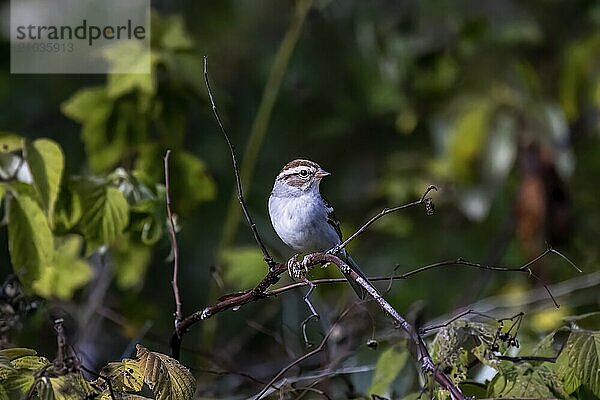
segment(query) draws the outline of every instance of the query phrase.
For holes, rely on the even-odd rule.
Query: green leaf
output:
[[[581,315],[567,316],[563,318],[564,321],[569,323],[572,326],[576,327],[577,330],[594,330],[600,327],[600,312],[591,312]]]
[[[141,390],[144,382],[144,373],[138,361],[130,359],[124,359],[120,362],[112,362],[103,368],[101,375],[109,379],[115,390],[122,391],[134,391],[136,392]]]
[[[408,359],[408,353],[405,351],[398,351],[395,347],[391,347],[382,353],[377,362],[375,370],[368,393],[371,394],[384,395],[388,390],[390,386],[397,377],[400,372],[405,365]]]
[[[30,169],[33,180],[33,184],[39,194],[42,204],[51,223],[53,217],[54,209],[58,195],[64,166],[64,157],[61,147],[55,142],[48,139],[38,139],[31,143],[27,143],[25,149],[26,159]]]
[[[102,56],[110,63],[110,72],[107,79],[107,93],[109,97],[115,99],[128,93],[134,90],[138,90],[142,93],[149,96],[155,95],[156,85],[154,76],[151,72],[151,55],[150,50],[141,43],[134,41],[122,41],[106,47],[102,51]]]
[[[42,268],[50,267],[54,258],[54,246],[53,237],[47,220],[38,203],[26,194],[22,193],[12,198],[10,202],[9,213],[8,233],[9,249],[13,270],[27,290],[31,290],[35,281],[40,277]]]
[[[12,374],[15,370],[15,366],[11,361],[15,360],[22,357],[29,356],[34,356],[38,353],[34,350],[26,348],[9,348],[7,349],[0,350],[0,380],[5,378]]]
[[[487,395],[487,389],[486,385],[476,382],[462,382],[459,386],[465,396],[475,399],[478,398],[485,398]]]
[[[83,212],[80,194],[77,190],[73,190],[69,184],[60,191],[55,210],[54,219],[54,229],[55,233],[63,234],[68,232],[80,221]]]
[[[255,285],[260,278],[266,273],[266,265],[263,259],[262,253],[255,247],[249,246],[240,248],[230,249],[224,252],[222,260],[224,273],[223,278],[226,285],[234,290],[243,290]]]
[[[142,283],[152,255],[152,248],[132,240],[128,234],[120,240],[114,242],[113,246],[111,247],[117,284],[121,289],[129,289]]]
[[[164,354],[149,351],[139,344],[136,347],[137,351],[137,355],[136,359],[144,373],[144,381],[150,388],[153,392],[156,400],[187,400],[192,399],[195,391],[195,381],[190,371],[176,360]]]
[[[193,46],[193,41],[187,33],[184,26],[184,21],[182,17],[178,15],[166,16],[161,16],[153,12],[152,17],[153,39],[159,39],[158,47],[162,48],[176,50],[190,50]]]
[[[523,363],[499,371],[497,375],[493,378],[488,387],[488,395],[494,397],[529,398],[565,398],[569,396],[565,392],[559,379],[553,371],[545,365],[533,366],[527,363]]]
[[[456,178],[462,181],[470,181],[475,177],[473,173],[480,154],[485,143],[491,113],[493,104],[489,99],[483,98],[476,98],[468,101],[461,113],[457,116],[450,134],[449,152],[451,167]]]
[[[105,172],[114,166],[121,158],[123,154],[127,149],[126,121],[122,118],[115,118],[117,121],[114,127],[110,124],[111,117],[115,111],[115,101],[109,97],[105,87],[93,87],[81,90],[61,105],[64,114],[82,124],[82,138],[91,168],[96,172]]]
[[[12,374],[2,381],[2,386],[5,390],[8,395],[8,398],[12,400],[21,399],[25,399],[29,391],[35,382],[34,373],[30,370],[25,369],[16,371]]]
[[[213,180],[210,176],[202,160],[201,160],[191,153],[183,151],[177,151],[172,153],[170,160],[170,168],[171,184],[170,191],[173,201],[173,205],[177,212],[184,214],[188,213],[201,202],[213,199],[216,193],[216,188]],[[135,169],[144,172],[152,179],[156,181],[164,181],[163,163],[156,160],[162,160],[164,156],[164,152],[159,146],[153,145],[149,145],[143,147],[137,160]]]
[[[558,375],[563,381],[567,392],[572,393],[582,384],[586,386],[593,392],[595,396],[600,397],[600,332],[580,331],[574,331],[570,335],[564,348],[556,363],[556,371]]]
[[[122,233],[129,223],[129,207],[125,198],[121,192],[115,188],[102,183],[96,183],[89,180],[82,183],[79,187],[83,210],[83,214],[79,224],[81,231],[88,243],[87,253],[89,254],[99,246],[109,244],[118,236]]]
[[[8,393],[4,387],[0,384],[0,400],[10,400]]]
[[[73,295],[74,291],[90,281],[93,275],[92,269],[88,263],[79,257],[84,242],[80,236],[72,235],[63,239],[56,249],[54,262],[51,267],[43,269],[40,279],[34,283],[34,288],[37,294],[46,298],[55,297],[65,300],[70,299]]]
[[[106,94],[106,89],[102,86],[83,88],[77,92],[67,100],[61,104],[61,111],[68,117],[78,122],[83,123],[92,118],[94,109],[103,108],[110,102]]]

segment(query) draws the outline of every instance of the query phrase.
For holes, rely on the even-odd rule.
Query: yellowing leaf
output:
[[[55,204],[58,196],[64,165],[64,157],[61,147],[55,142],[48,139],[39,139],[31,143],[27,143],[25,149],[27,162],[29,166],[33,180],[33,184],[39,195],[43,206],[50,221],[52,221]]]
[[[139,344],[136,347],[137,351],[137,355],[136,359],[139,363],[140,368],[144,371],[144,381],[150,388],[153,392],[156,400],[188,400],[193,398],[195,387],[195,380],[187,368],[174,359],[164,354],[149,351]]]
[[[57,400],[63,400],[86,399],[97,392],[83,377],[80,373],[69,373],[71,374],[48,378],[49,384],[43,385],[38,385],[39,396],[41,399],[46,398]]]
[[[8,348],[6,349],[0,350],[0,356],[2,356],[8,358],[9,360],[13,360],[21,357],[28,356],[33,356],[37,354],[36,350],[25,348]]]
[[[102,370],[101,375],[109,379],[115,390],[124,391],[141,391],[144,381],[143,371],[140,367],[139,363],[135,360],[128,359],[124,359],[120,362],[114,362],[110,363]]]
[[[26,369],[30,370],[37,371],[42,369],[50,364],[49,360],[45,357],[33,355],[27,355],[22,357],[17,358],[11,361],[11,365],[16,369]]]
[[[21,150],[23,146],[23,138],[15,133],[9,132],[0,132],[0,152],[11,152]]]
[[[406,351],[399,351],[393,347],[389,347],[386,351],[382,353],[377,362],[375,372],[372,379],[371,385],[368,391],[369,394],[385,395],[391,385],[407,362],[408,354]]]
[[[8,237],[11,260],[14,271],[26,289],[31,290],[34,281],[40,277],[41,270],[51,265],[54,258],[54,248],[53,237],[46,218],[38,204],[28,195],[21,193],[11,199],[9,210]]]

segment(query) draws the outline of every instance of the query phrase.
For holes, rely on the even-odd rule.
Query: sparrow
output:
[[[322,179],[331,174],[312,161],[301,159],[296,159],[286,164],[276,178],[268,202],[269,216],[274,229],[281,240],[294,251],[305,253],[317,252],[330,250],[342,243],[342,234],[339,223],[334,213],[333,207],[321,196],[319,187]],[[348,254],[344,248],[337,254],[351,268],[362,277],[367,279],[357,264]],[[349,282],[360,299],[364,299],[367,291],[346,275]]]

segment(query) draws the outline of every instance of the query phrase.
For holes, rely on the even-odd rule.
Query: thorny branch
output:
[[[272,271],[276,264],[263,242],[260,236],[255,223],[250,214],[244,198],[243,191],[237,159],[235,153],[235,148],[230,139],[224,127],[218,112],[213,96],[208,73],[207,58],[208,57],[204,56],[204,79],[207,90],[213,113],[221,131],[226,141],[230,151],[236,184],[237,196],[247,222],[251,229],[255,240],[262,252],[264,260]]]
[[[165,193],[166,191],[166,207],[169,226],[169,237],[171,244],[173,259],[173,276],[171,281],[173,290],[176,308],[175,315],[175,328],[177,328],[182,318],[182,304],[178,284],[179,256],[179,252],[176,237],[176,231],[173,214],[171,208],[170,187],[169,164],[169,157],[172,150],[167,150],[164,159]]]

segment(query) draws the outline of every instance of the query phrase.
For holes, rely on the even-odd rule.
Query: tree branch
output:
[[[517,272],[526,273],[542,283],[543,286],[556,306],[558,305],[547,284],[543,283],[540,278],[532,273],[531,266],[547,256],[551,253],[558,255],[565,260],[579,272],[581,271],[573,262],[560,252],[548,246],[545,251],[532,260],[521,266],[516,268],[511,268],[496,266],[482,264],[468,261],[462,258],[447,260],[429,264],[398,275],[392,275],[376,276],[367,278],[372,282],[396,280],[403,280],[420,273],[443,267],[457,265],[477,269],[501,272]],[[296,288],[308,285],[303,281],[298,281],[286,285],[266,292],[265,295],[277,295]],[[315,285],[343,283],[348,281],[343,278],[325,278],[310,281]],[[414,202],[407,205],[408,206],[418,204],[420,202]]]
[[[164,159],[165,193],[166,191],[166,207],[169,226],[169,237],[171,244],[173,255],[173,270],[172,285],[176,308],[175,315],[175,328],[177,328],[182,318],[182,304],[179,291],[178,282],[179,258],[179,251],[176,236],[176,232],[174,220],[171,208],[170,188],[169,165],[169,157],[172,150],[167,150]]]

